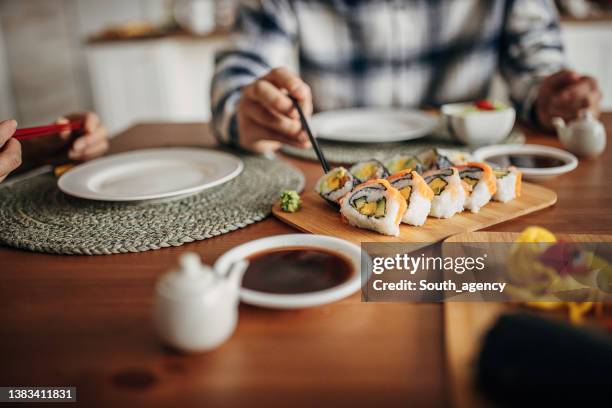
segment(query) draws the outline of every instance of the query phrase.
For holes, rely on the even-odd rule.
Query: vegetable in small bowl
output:
[[[482,145],[499,143],[507,137],[514,126],[516,114],[514,108],[503,104],[486,100],[483,100],[472,103],[461,103],[447,104],[442,106],[442,111],[444,123],[450,134],[457,139],[462,142],[469,145]]]

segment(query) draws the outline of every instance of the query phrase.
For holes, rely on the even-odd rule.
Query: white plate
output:
[[[243,168],[243,163],[239,158],[230,154],[211,150],[192,148],[156,148],[123,153],[101,158],[78,166],[65,173],[58,181],[58,186],[64,193],[81,198],[106,201],[137,201],[163,198],[194,193],[224,183],[239,175]]]
[[[224,271],[234,262],[245,259],[254,254],[267,250],[288,247],[315,248],[339,253],[350,260],[353,265],[354,273],[349,280],[335,287],[321,291],[298,294],[276,294],[241,288],[240,293],[241,300],[245,303],[262,307],[280,309],[291,309],[312,307],[337,301],[354,293],[361,288],[360,266],[361,262],[360,258],[361,250],[359,246],[337,238],[319,235],[303,234],[290,234],[267,237],[238,246],[227,252],[218,259],[214,266],[215,270]]]
[[[346,142],[368,143],[387,142],[395,142],[419,138],[430,134],[439,127],[439,118],[417,110],[397,109],[356,108],[351,109],[328,111],[318,113],[313,116],[311,123],[317,138]]]
[[[532,154],[546,156],[563,161],[565,164],[557,167],[543,168],[526,168],[516,167],[522,172],[525,179],[536,181],[541,181],[549,179],[574,170],[578,164],[578,159],[572,154],[566,151],[556,148],[547,146],[532,144],[519,145],[508,144],[504,145],[495,145],[479,148],[473,154],[476,161],[486,161],[491,157],[500,155],[517,154]]]

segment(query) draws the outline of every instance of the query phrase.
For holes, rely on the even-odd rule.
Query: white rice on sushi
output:
[[[520,196],[521,190],[522,173],[514,167],[507,168],[497,168],[493,169],[493,173],[496,179],[496,192],[493,197],[494,200],[505,203],[510,201]]]
[[[342,199],[340,212],[343,218],[351,225],[361,228],[372,230],[386,235],[395,236],[399,235],[399,226],[406,209],[406,202],[397,190],[391,186],[387,180],[381,179],[374,179],[358,186],[348,195]]]
[[[437,218],[449,218],[459,212],[463,211],[466,197],[466,191],[456,168],[446,168],[429,172],[424,175],[425,180],[434,193],[431,206],[430,215]]]
[[[405,170],[388,177],[388,180],[394,188],[398,190],[407,203],[407,209],[402,219],[403,223],[415,226],[420,226],[424,224],[431,208],[431,202],[433,198],[433,192],[422,177],[415,171]]]
[[[369,160],[356,163],[349,170],[350,172],[358,183],[363,183],[369,180],[376,179],[383,179],[390,175],[385,166],[378,160]]]
[[[325,199],[335,204],[339,204],[341,198],[350,192],[354,186],[354,179],[348,170],[343,167],[338,167],[330,170],[330,171],[319,178],[315,185],[315,191]]]
[[[459,174],[462,181],[472,188],[465,200],[464,208],[476,214],[482,207],[488,203],[496,192],[496,180],[492,169],[488,164],[479,162],[470,162],[462,166],[458,166]]]

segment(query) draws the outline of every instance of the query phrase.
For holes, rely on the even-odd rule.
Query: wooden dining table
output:
[[[224,345],[208,353],[184,355],[162,345],[153,330],[151,315],[155,280],[176,265],[178,256],[185,251],[197,252],[209,264],[234,246],[263,237],[298,232],[272,217],[244,228],[210,239],[149,252],[102,256],[58,256],[0,247],[0,386],[76,386],[78,405],[90,407],[132,406],[163,407],[224,407],[379,406],[392,407],[453,405],[447,366],[442,305],[437,303],[363,303],[358,293],[335,303],[303,310],[270,310],[240,304],[238,329]],[[557,191],[558,201],[553,207],[488,228],[493,231],[519,231],[530,225],[540,225],[556,232],[587,233],[612,233],[612,149],[608,148],[598,159],[581,161],[576,171],[541,184]],[[214,146],[214,140],[206,124],[147,123],[134,126],[112,139],[111,153],[149,147],[174,146]],[[322,173],[318,164],[278,154],[278,159],[287,161],[305,173],[307,190]],[[525,129],[529,143],[559,145],[555,137]],[[602,115],[608,134],[612,135],[612,112]]]

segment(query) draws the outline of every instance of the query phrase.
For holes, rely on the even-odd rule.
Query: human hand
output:
[[[68,131],[52,136],[23,140],[24,151],[27,161],[40,164],[57,164],[64,162],[68,159],[76,161],[86,161],[100,156],[107,151],[109,145],[107,131],[102,125],[96,113],[86,112],[82,113],[70,114],[58,119],[56,123],[60,124],[72,121],[79,121],[83,123],[81,133],[76,136],[72,133]]]
[[[22,164],[21,146],[20,142],[16,139],[12,137],[15,132],[17,125],[16,121],[12,120],[7,120],[0,122],[0,183],[7,177],[9,173],[18,168]]]
[[[563,70],[545,78],[540,87],[535,106],[537,118],[539,122],[545,129],[550,131],[554,129],[552,122],[553,117],[560,117],[567,121],[578,118],[580,110],[590,110],[597,118],[600,113],[600,103],[602,98],[602,94],[595,79],[589,76],[582,76],[574,71],[568,70]]]
[[[240,144],[243,148],[258,153],[262,153],[279,149],[283,143],[302,148],[308,148],[310,144],[308,136],[302,128],[298,113],[288,95],[295,97],[298,101],[305,115],[310,116],[313,110],[312,98],[310,88],[297,76],[285,68],[276,68],[242,89],[242,95],[237,108],[237,122]]]

